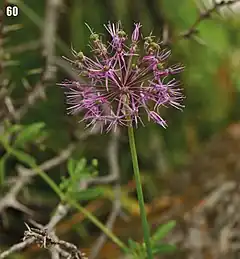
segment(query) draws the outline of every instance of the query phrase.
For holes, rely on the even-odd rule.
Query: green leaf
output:
[[[98,187],[93,187],[95,188],[90,188],[86,190],[76,192],[72,192],[70,193],[71,197],[72,197],[80,201],[86,201],[98,198],[103,194],[104,190],[102,188]]]
[[[42,133],[41,131],[45,126],[45,124],[41,122],[40,122],[29,125],[23,128],[21,132],[18,134],[14,143],[14,146],[21,147],[27,143],[32,141],[36,140],[36,138],[40,137],[41,133]]]
[[[70,185],[71,184],[69,179],[64,176],[62,176],[61,179],[61,181],[59,185],[60,190],[64,192],[67,191]]]
[[[85,169],[86,171],[87,160],[84,158],[82,158],[77,162],[75,170],[75,174],[80,174],[84,172]]]
[[[87,166],[87,162],[85,158],[81,158],[80,160],[70,159],[69,158],[67,169],[68,167],[68,171],[71,177],[71,178],[76,178],[77,175],[79,179],[79,175],[81,174],[85,172],[83,171],[87,171],[86,164]]]
[[[22,129],[23,127],[24,126],[17,124],[15,124],[11,126],[7,129],[7,133],[11,134],[16,132]]]
[[[0,139],[3,145],[7,152],[7,155],[12,155],[16,157],[17,159],[26,164],[29,166],[34,167],[36,164],[35,158],[31,156],[23,151],[14,149],[14,148],[9,145],[7,141],[0,136]]]
[[[1,186],[4,182],[5,176],[5,165],[8,155],[9,154],[5,153],[0,160],[0,184]]]
[[[131,250],[133,250],[137,249],[137,243],[133,240],[130,238],[128,240],[128,244]]]
[[[175,227],[176,223],[177,222],[172,220],[167,223],[160,226],[158,228],[152,237],[152,241],[154,242],[158,241],[162,239]]]
[[[19,160],[24,163],[30,166],[34,166],[36,163],[35,158],[24,152],[20,150],[14,150],[10,153],[13,155]]]
[[[92,165],[95,167],[98,167],[98,160],[97,159],[93,159],[92,161]]]
[[[132,257],[130,258],[138,259],[142,259],[146,258],[146,249],[144,245],[145,244],[141,244],[135,241],[130,238],[128,240],[128,245],[130,249],[129,251]]]
[[[163,244],[153,247],[153,254],[162,254],[175,252],[177,248],[176,247],[176,246],[169,244]]]
[[[77,161],[73,159],[69,159],[67,165],[68,172],[70,175],[74,175],[75,170],[77,162]]]
[[[11,135],[14,133],[15,133],[21,129],[22,127],[21,125],[15,124],[16,125],[12,125],[8,126],[10,125],[7,126],[5,132],[4,130],[4,135],[3,133],[0,137],[0,142],[3,142],[8,143]]]

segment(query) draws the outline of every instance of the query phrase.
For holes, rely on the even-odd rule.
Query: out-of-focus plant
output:
[[[176,224],[175,221],[170,221],[167,223],[159,226],[153,235],[152,234],[151,239],[152,251],[153,255],[158,254],[162,254],[171,253],[177,250],[175,246],[170,244],[166,244],[162,242],[162,239],[165,238],[168,233],[174,228]],[[136,242],[130,238],[128,241],[129,251],[132,255],[134,259],[145,259],[146,257],[146,247],[144,243],[140,243]]]
[[[68,164],[68,169],[69,177],[62,177],[62,180],[59,186],[59,187],[63,193],[64,191],[66,199],[70,199],[69,198],[81,201],[88,201],[99,197],[103,194],[104,190],[103,188],[96,186],[92,187],[88,187],[85,191],[80,189],[80,184],[84,181],[89,180],[87,179],[92,179],[98,175],[97,166],[98,166],[98,162],[95,158],[90,165],[87,165],[87,159],[83,158],[79,160],[69,159]]]
[[[47,136],[46,130],[44,130],[45,125],[43,122],[34,123],[29,125],[25,125],[15,124],[5,125],[4,133],[0,137],[0,142],[5,149],[5,154],[1,157],[0,162],[0,183],[4,185],[5,175],[5,164],[9,156],[13,156],[17,158],[21,162],[25,164],[32,164],[36,162],[34,157],[28,154],[25,150],[27,144],[32,143],[36,143],[40,141]]]

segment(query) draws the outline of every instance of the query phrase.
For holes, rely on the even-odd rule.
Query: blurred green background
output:
[[[88,46],[89,31],[85,24],[89,24],[96,32],[105,33],[103,25],[110,21],[121,20],[125,30],[130,33],[134,23],[139,21],[143,24],[142,31],[146,37],[151,32],[164,41],[165,47],[172,49],[171,62],[181,62],[186,66],[185,70],[180,76],[186,98],[184,102],[186,108],[181,112],[171,108],[162,110],[162,114],[168,123],[168,128],[164,129],[152,123],[140,128],[135,131],[141,171],[144,179],[145,196],[148,203],[162,201],[162,196],[171,195],[170,186],[184,166],[188,164],[194,154],[203,153],[205,144],[214,136],[232,124],[238,123],[240,116],[239,112],[240,90],[240,13],[229,11],[227,7],[217,10],[196,25],[197,32],[186,38],[182,36],[198,19],[201,7],[211,8],[210,4],[205,5],[202,1],[186,0],[100,0],[62,0],[58,8],[57,35],[55,43],[57,57],[66,56],[71,58],[71,45],[77,51],[91,52]],[[46,22],[48,9],[55,1],[22,0],[1,2],[1,6],[13,4],[19,6],[19,15],[16,17],[3,15],[3,32],[1,33],[0,58],[2,64],[0,77],[2,89],[6,87],[15,109],[18,109],[24,105],[27,97],[42,78],[47,59],[44,55],[42,40],[46,26],[52,26]],[[45,98],[38,98],[18,123],[12,116],[6,103],[5,94],[1,95],[1,125],[6,125],[10,117],[12,122],[26,125],[36,122],[45,122],[47,136],[37,143],[33,141],[23,149],[34,156],[39,164],[67,147],[71,142],[78,144],[72,155],[77,159],[84,156],[89,161],[94,158],[98,159],[100,175],[108,174],[107,147],[111,134],[93,134],[81,141],[76,140],[84,131],[84,125],[78,123],[79,117],[66,116],[63,91],[55,84],[70,76],[56,63],[57,75],[47,83]],[[50,188],[41,180],[36,178],[23,193],[19,196],[22,202],[37,212],[34,219],[43,224],[47,223],[50,214],[58,200]],[[136,206],[132,168],[126,129],[121,129],[119,140],[119,155],[120,181],[131,207]],[[9,208],[1,217],[0,250],[19,240],[25,228],[23,222],[29,218],[23,213]],[[75,223],[69,216],[62,228],[63,233],[61,237],[77,243],[80,247],[88,249],[99,234],[98,230],[87,221]],[[104,200],[104,206],[96,207],[103,199],[96,199],[94,213],[104,221],[108,213],[110,204]],[[57,183],[66,172],[66,164],[63,163],[48,172]],[[5,165],[5,181],[14,174],[14,168],[20,161],[11,157]],[[116,222],[116,228],[121,229],[123,233],[115,233],[123,239],[134,234],[139,225],[125,232],[121,222]],[[114,247],[106,246],[99,258],[114,258]],[[23,257],[19,255],[13,258],[31,258],[34,251],[27,251]],[[8,191],[7,184],[2,187],[1,195]],[[5,149],[0,147],[1,154],[4,155]],[[156,213],[159,218],[162,213]],[[126,214],[134,213],[129,210]]]

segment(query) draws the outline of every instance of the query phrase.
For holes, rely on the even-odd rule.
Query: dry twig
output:
[[[61,240],[50,235],[46,229],[34,228],[30,228],[26,223],[27,229],[24,233],[23,241],[11,247],[11,248],[4,252],[0,254],[0,259],[6,258],[6,257],[15,252],[20,250],[33,244],[36,244],[43,248],[48,249],[52,247],[58,247],[59,253],[60,253],[65,257],[69,259],[87,259],[84,254],[80,252],[76,246],[71,243]]]
[[[196,20],[189,29],[179,35],[180,37],[185,38],[190,38],[192,35],[197,33],[197,26],[204,20],[209,19],[214,12],[218,11],[221,7],[228,6],[232,5],[240,1],[238,0],[223,0],[219,1],[214,1],[214,3],[212,7],[204,11],[201,11],[200,14]]]
[[[62,5],[62,0],[48,0],[46,6],[46,13],[45,24],[43,32],[43,55],[45,58],[45,68],[43,72],[40,80],[29,94],[24,102],[24,105],[17,110],[15,114],[16,118],[19,120],[25,115],[29,108],[31,106],[35,103],[37,99],[41,98],[45,98],[45,91],[44,89],[49,82],[53,82],[55,78],[56,72],[55,61],[54,63],[55,58],[56,36],[58,17],[60,12],[60,8]]]

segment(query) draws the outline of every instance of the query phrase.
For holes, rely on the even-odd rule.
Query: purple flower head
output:
[[[179,87],[179,83],[173,76],[182,71],[184,66],[178,64],[171,66],[167,66],[167,60],[170,55],[170,51],[161,48],[160,44],[155,39],[152,35],[144,38],[140,37],[140,33],[141,23],[134,24],[135,27],[129,40],[120,22],[116,23],[108,23],[105,27],[110,36],[109,42],[104,43],[100,35],[94,32],[89,28],[91,33],[90,38],[90,44],[93,54],[91,58],[80,52],[73,51],[75,61],[67,60],[76,65],[79,76],[79,81],[66,81],[61,84],[65,91],[68,113],[72,114],[83,113],[83,121],[87,122],[87,126],[93,127],[97,124],[108,131],[118,126],[138,126],[139,122],[143,125],[142,114],[146,114],[149,119],[165,128],[168,125],[160,115],[159,110],[162,106],[172,106],[180,110],[184,107],[181,103],[184,97]]]

